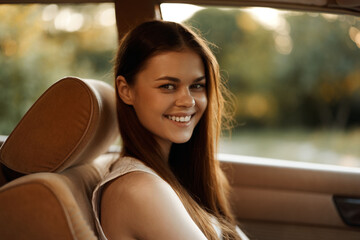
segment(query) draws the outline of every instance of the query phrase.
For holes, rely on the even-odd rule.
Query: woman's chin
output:
[[[185,137],[177,138],[173,139],[173,140],[172,142],[176,144],[182,144],[188,142],[191,138],[191,136],[187,136]]]

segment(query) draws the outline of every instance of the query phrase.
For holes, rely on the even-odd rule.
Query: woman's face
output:
[[[164,52],[151,57],[146,63],[145,68],[136,75],[135,84],[129,89],[132,97],[132,104],[141,123],[144,127],[154,134],[155,138],[160,145],[162,149],[168,152],[172,143],[182,143],[186,142],[191,138],[193,131],[203,114],[207,106],[206,80],[205,75],[204,65],[199,55],[190,50],[186,50],[178,52],[174,51]]]

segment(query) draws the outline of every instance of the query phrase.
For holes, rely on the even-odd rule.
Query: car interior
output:
[[[109,170],[110,166],[117,158],[119,149],[113,147],[114,142],[119,141],[116,116],[115,95],[113,87],[99,80],[81,79],[80,76],[60,79],[41,95],[19,122],[8,137],[0,139],[0,239],[97,239],[91,207],[91,194],[96,185]],[[240,227],[250,239],[269,240],[301,240],[335,239],[360,240],[360,168],[327,165],[225,154],[219,153],[219,159],[232,187],[231,196],[231,203]],[[291,10],[320,12],[360,16],[360,2],[356,0],[280,0],[276,1],[260,0],[184,0],[180,1],[170,0],[165,3],[184,3],[208,6],[258,7],[257,6]],[[0,0],[0,4],[51,3],[88,3],[113,2],[115,7],[118,35],[120,39],[129,28],[143,21],[150,19],[161,19],[160,2],[153,0],[112,0]]]
[[[119,134],[114,130],[117,126],[115,107],[115,94],[113,88],[99,80],[87,80],[71,77],[67,77],[60,80],[47,90],[30,109],[7,139],[1,149],[2,184],[0,196],[1,208],[0,232],[2,239],[95,239],[94,226],[90,200],[93,189],[108,170],[110,164],[117,158],[112,154],[108,152],[110,145],[115,141]]]

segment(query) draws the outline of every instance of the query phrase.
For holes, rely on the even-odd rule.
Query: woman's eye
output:
[[[193,84],[192,87],[194,89],[200,89],[205,88],[205,84]]]
[[[161,85],[160,88],[168,90],[174,90],[175,88],[176,87],[172,84],[163,84],[165,85]]]

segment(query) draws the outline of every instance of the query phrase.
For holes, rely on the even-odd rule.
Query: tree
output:
[[[352,124],[359,125],[360,119],[359,105],[360,101],[360,43],[356,43],[349,36],[349,32],[356,31],[360,35],[360,22],[357,18],[344,16],[336,17],[321,14],[293,13],[283,13],[281,16],[289,31],[284,33],[277,29],[269,29],[258,21],[249,13],[237,10],[224,10],[209,8],[198,12],[190,19],[185,22],[199,29],[203,36],[219,48],[213,48],[222,70],[226,72],[225,76],[229,79],[229,87],[236,97],[236,102],[239,107],[236,113],[236,119],[241,122],[246,122],[248,126],[297,126],[308,127],[331,126],[341,128]],[[286,47],[284,52],[280,47]]]
[[[110,11],[113,5],[103,4],[88,4],[84,5],[0,5],[0,63],[1,67],[0,74],[0,134],[8,135],[35,100],[54,82],[65,76],[74,76],[104,80],[110,83],[112,82],[112,66],[111,62],[117,46],[117,38],[115,25],[104,26],[98,23],[99,16]],[[72,15],[78,18],[77,23],[82,23],[82,27],[78,29],[65,29],[63,24],[67,22]],[[57,20],[61,15],[63,19]],[[70,23],[70,27],[75,26]]]

